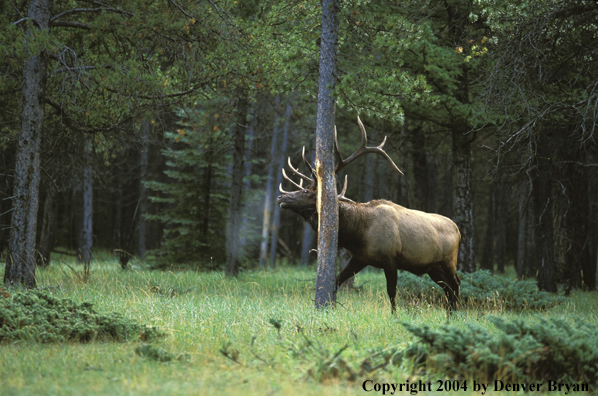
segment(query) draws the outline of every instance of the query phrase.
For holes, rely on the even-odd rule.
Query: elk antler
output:
[[[355,202],[350,199],[344,196],[345,193],[347,189],[347,175],[345,175],[345,179],[343,188],[341,192],[338,196],[338,199],[341,200],[352,202]]]
[[[362,138],[360,147],[351,155],[344,160],[340,152],[337,138],[336,127],[335,128],[335,153],[338,159],[338,163],[334,173],[337,174],[345,167],[357,158],[368,153],[377,153],[383,156],[391,165],[395,170],[401,174],[403,174],[400,170],[388,155],[382,148],[386,141],[386,136],[380,145],[376,147],[367,147],[367,134],[363,125],[358,115],[357,121],[361,131]]]
[[[288,157],[288,163],[289,167],[294,174],[310,184],[314,184],[315,176],[313,179],[303,174],[297,169],[293,167],[290,157]],[[313,177],[315,174],[315,172],[305,157],[305,147],[303,147],[302,156],[303,159],[305,163],[308,167]],[[283,176],[284,174],[284,169],[283,171]],[[287,180],[289,180],[288,177]],[[295,184],[294,181],[293,184]]]

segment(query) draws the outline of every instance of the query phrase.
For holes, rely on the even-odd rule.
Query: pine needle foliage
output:
[[[180,263],[199,262],[201,266],[214,268],[224,261],[225,253],[225,233],[228,210],[230,183],[229,165],[231,161],[230,150],[230,139],[227,133],[232,120],[218,113],[199,109],[180,111],[182,119],[176,132],[165,133],[165,137],[169,142],[169,148],[162,152],[167,158],[168,169],[164,172],[167,177],[165,181],[152,181],[147,183],[147,187],[155,192],[149,199],[160,207],[157,214],[147,216],[148,219],[162,221],[165,225],[163,243],[161,247],[156,253],[170,263]]]
[[[50,292],[41,290],[24,290],[13,292],[5,292],[0,295],[0,342],[26,341],[47,343],[58,342],[121,341],[129,341],[142,340],[150,341],[163,335],[158,329],[139,324],[124,317],[120,314],[115,312],[104,314],[99,313],[93,308],[93,304],[86,302],[78,304],[69,299],[61,299],[53,296]]]
[[[497,332],[491,332],[476,323],[468,322],[464,326],[447,325],[438,329],[433,329],[427,325],[422,326],[403,322],[403,326],[419,339],[406,348],[403,358],[412,360],[415,364],[414,370],[429,375],[452,378],[473,378],[488,382],[494,379],[506,381],[527,383],[552,381],[586,383],[595,388],[598,384],[598,337],[593,326],[582,321],[572,324],[561,318],[542,319],[532,322],[521,319],[509,320],[497,317],[492,317],[488,320],[496,326]]]
[[[460,307],[483,308],[518,311],[525,310],[545,310],[553,307],[565,301],[564,297],[538,290],[536,283],[531,280],[514,280],[494,275],[486,270],[480,270],[470,274],[459,272],[459,276],[461,280]],[[397,298],[407,302],[418,303],[422,301],[432,304],[438,304],[446,300],[443,291],[427,276],[417,276],[407,272],[400,272],[398,278]]]

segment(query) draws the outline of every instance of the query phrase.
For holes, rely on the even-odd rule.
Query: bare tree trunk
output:
[[[239,271],[239,249],[241,218],[243,182],[243,158],[245,150],[245,134],[247,126],[246,123],[248,108],[248,102],[244,92],[239,92],[239,96],[237,104],[237,121],[234,132],[234,150],[232,172],[231,194],[226,246],[227,254],[226,275],[236,277]]]
[[[466,128],[455,128],[452,133],[452,154],[454,193],[453,213],[455,222],[460,230],[461,236],[458,259],[460,269],[465,272],[474,272],[476,268],[474,249],[473,197],[470,141],[472,136],[465,134]]]
[[[274,205],[271,229],[270,261],[270,266],[273,270],[275,268],[277,245],[278,247],[278,233],[280,225],[280,208],[278,205]],[[288,138],[290,126],[290,120],[292,108],[288,102],[285,113],[285,122],[283,128],[282,142],[281,143],[279,159],[276,169],[279,169],[283,167],[288,145]],[[281,185],[283,177],[281,172],[277,172],[277,177],[276,186]]]
[[[396,200],[399,204],[412,209],[415,201],[413,187],[414,182],[413,178],[414,173],[413,164],[413,143],[408,129],[409,119],[406,118],[400,130],[400,158],[402,158],[402,168],[404,172],[404,175],[398,175],[397,184],[398,188]]]
[[[89,139],[86,139],[85,148],[86,153],[85,158],[85,166],[83,170],[82,186],[83,198],[82,218],[80,234],[79,259],[83,263],[85,274],[89,274],[90,268],[90,262],[92,253],[93,239],[92,231],[93,227],[93,183],[91,161],[90,157],[91,153],[91,144]]]
[[[5,257],[3,254],[8,245],[10,225],[11,220],[12,204],[10,197],[12,197],[12,182],[13,178],[9,169],[14,169],[14,156],[15,148],[13,144],[8,144],[7,150],[0,154],[0,260],[5,261]]]
[[[494,272],[494,260],[496,248],[495,241],[496,243],[496,226],[497,188],[497,183],[493,181],[490,187],[490,192],[489,201],[487,207],[487,227],[481,266],[481,268]]]
[[[278,136],[279,132],[278,121],[278,114],[275,110],[273,133],[270,152],[270,162],[268,166],[268,171],[265,196],[262,231],[261,237],[259,267],[261,268],[265,268],[268,257],[268,246],[269,232],[271,224],[271,217],[274,201],[274,189],[276,188],[273,181],[274,177],[274,168],[277,161],[276,153],[278,145]],[[276,111],[277,109],[279,101],[278,96],[275,101]]]
[[[538,145],[539,171],[534,188],[534,208],[536,212],[536,218],[538,222],[536,237],[537,245],[536,250],[538,273],[537,279],[538,289],[556,293],[555,263],[554,254],[554,230],[553,223],[554,219],[553,210],[553,202],[551,180],[551,167],[550,160],[544,151],[546,142],[540,142]]]
[[[36,263],[38,267],[45,267],[49,266],[51,259],[51,253],[54,243],[54,237],[56,228],[57,212],[57,189],[52,185],[50,185],[47,190],[44,207],[42,224],[40,237],[37,250]]]
[[[256,119],[255,114],[255,105],[249,104],[248,116],[247,123],[248,125],[246,133],[246,147],[244,157],[244,182],[243,189],[245,197],[252,187],[251,174],[252,176],[252,165],[253,149],[255,130]],[[240,239],[239,244],[240,254],[244,254],[244,251],[247,244],[247,240],[246,236],[252,232],[250,228],[250,223],[248,219],[248,215],[251,216],[252,209],[246,206],[242,216],[240,230]]]
[[[448,151],[445,157],[445,166],[446,166],[444,174],[444,210],[439,213],[449,218],[453,218],[453,194],[452,171],[452,154]]]
[[[27,287],[35,287],[35,252],[39,186],[40,178],[40,156],[44,119],[44,94],[46,83],[47,53],[43,52],[29,55],[23,65],[22,101],[20,111],[20,126],[18,138],[18,149],[15,168],[13,194],[13,208],[6,264],[4,276],[4,283],[8,285],[21,284]],[[28,7],[28,18],[33,21],[27,24],[27,37],[33,41],[38,29],[48,31],[52,4],[52,0],[31,0]]]
[[[497,268],[497,273],[502,274],[505,272],[506,248],[507,218],[507,186],[504,175],[501,175],[501,179],[498,188],[498,195],[496,214],[497,214],[496,225],[496,244],[495,248]]]
[[[371,201],[374,197],[374,186],[375,172],[376,162],[377,156],[369,156],[365,158],[366,163],[365,166],[363,188],[363,202],[367,202]]]
[[[426,138],[420,123],[411,123],[414,124],[410,135],[412,143],[413,157],[414,189],[415,203],[412,203],[412,209],[418,209],[426,212],[430,210],[427,205],[428,197],[428,161],[425,148]]]
[[[336,258],[338,245],[338,206],[334,166],[335,101],[331,91],[335,86],[335,80],[337,69],[337,53],[339,33],[339,23],[337,14],[339,10],[338,0],[322,0],[322,18],[318,94],[318,101],[316,135],[316,155],[315,168],[318,186],[317,212],[319,221],[318,236],[318,265],[317,272],[315,305],[316,309],[334,305],[335,299]]]
[[[150,124],[148,120],[143,120],[141,127],[142,150],[141,148],[139,165],[140,169],[139,190],[139,197],[137,209],[135,211],[137,219],[137,254],[140,259],[146,258],[146,245],[147,223],[145,216],[147,209],[147,195],[145,183],[146,183],[148,170],[148,162],[150,135]]]
[[[526,218],[527,220],[527,225],[525,259],[526,264],[525,269],[528,278],[531,277],[535,277],[537,273],[537,254],[538,250],[536,244],[536,231],[537,221],[535,215],[536,214],[535,207],[536,206],[533,197],[535,185],[530,183],[529,187],[531,191],[527,194],[532,194],[532,197],[528,201]]]
[[[527,205],[529,197],[529,189],[528,184],[524,182],[520,188],[519,211],[518,239],[517,262],[516,267],[518,279],[523,279],[526,274],[526,267],[525,263],[526,257],[526,237],[528,229],[527,212]]]
[[[250,177],[252,174],[252,163],[250,160],[253,154],[253,149],[255,130],[256,119],[255,112],[255,108],[252,104],[248,112],[248,126],[246,134],[246,138],[247,144],[245,152],[244,173],[245,179],[245,190],[247,191],[251,189],[251,181]]]
[[[310,259],[310,252],[313,246],[314,232],[308,222],[304,222],[304,229],[302,241],[301,256],[301,265],[306,267],[309,263]]]

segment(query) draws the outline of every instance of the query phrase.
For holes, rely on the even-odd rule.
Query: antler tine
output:
[[[343,188],[341,192],[338,196],[339,201],[353,202],[354,204],[354,201],[344,196],[345,193],[347,189],[347,175],[345,175],[345,179]]]
[[[289,194],[290,192],[285,191],[282,187],[282,183],[280,183],[279,186],[279,191],[284,194]]]
[[[310,183],[313,183],[313,179],[312,179],[305,175],[300,172],[299,171],[299,170],[294,168],[291,162],[291,160],[289,156],[288,159],[288,164],[292,172],[299,177],[304,180]]]
[[[344,197],[345,194],[347,189],[347,183],[348,175],[345,175],[345,179],[343,188],[340,194],[340,196]]]
[[[303,189],[302,185],[303,179],[300,180],[300,184],[298,184],[288,177],[283,167],[282,172],[282,174],[285,179],[293,184],[293,185],[301,190]]]
[[[396,165],[388,155],[382,148],[386,141],[386,136],[380,145],[376,147],[367,147],[367,135],[365,128],[358,115],[357,121],[361,131],[362,137],[361,144],[359,148],[352,154],[347,158],[343,159],[338,147],[338,143],[335,130],[335,150],[337,157],[338,155],[339,162],[335,170],[335,174],[345,167],[357,158],[365,154],[370,153],[376,153],[382,155],[390,164],[395,170],[401,174],[404,174]]]
[[[302,153],[302,158],[306,166],[307,166],[311,173],[313,178],[312,182],[315,180],[317,180],[316,173],[315,171],[309,162],[309,161],[306,160],[305,153],[305,146],[303,146]]]

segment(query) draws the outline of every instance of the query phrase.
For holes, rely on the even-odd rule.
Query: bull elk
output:
[[[338,198],[339,220],[338,246],[348,249],[352,257],[348,264],[337,277],[335,291],[348,279],[358,273],[368,265],[384,270],[392,312],[396,310],[395,302],[398,270],[406,270],[417,275],[428,274],[432,280],[442,288],[448,298],[449,310],[454,310],[459,296],[460,280],[456,273],[458,249],[461,236],[455,223],[447,217],[406,208],[386,200],[375,200],[365,203],[357,203],[344,196],[347,186],[347,177],[345,177],[344,186]],[[317,192],[317,178],[314,169],[306,159],[304,146],[302,158],[313,177],[306,176],[293,167],[289,156],[288,163],[291,172],[301,180],[297,183],[288,177],[283,167],[282,172],[285,179],[294,185],[299,191],[288,192],[279,187],[281,194],[277,199],[277,204],[284,209],[289,209],[303,217],[314,230],[318,230],[318,219],[316,206]],[[360,147],[350,156],[344,160],[339,149],[335,130],[335,154],[338,160],[335,170],[335,174],[359,157],[365,154],[374,153],[382,155],[397,172],[402,173],[383,149],[386,139],[378,147],[367,147],[367,135],[364,127],[358,116],[357,121],[361,131],[362,138]],[[306,187],[302,186],[304,181],[308,183]]]

